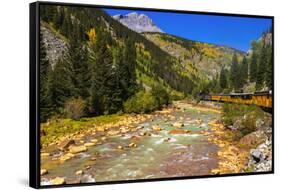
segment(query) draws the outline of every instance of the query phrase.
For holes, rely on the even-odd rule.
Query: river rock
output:
[[[203,121],[202,119],[198,119],[194,121],[196,122],[196,124],[200,125],[204,122]]]
[[[123,135],[124,134],[130,132],[130,129],[128,128],[121,128],[120,131]]]
[[[92,139],[90,140],[92,143],[96,143],[94,144],[98,143],[98,139]]]
[[[60,177],[57,177],[55,178],[50,181],[52,185],[61,185],[66,183],[64,178]]]
[[[74,154],[87,151],[87,147],[85,146],[71,146],[69,147],[70,153],[72,153]]]
[[[251,155],[253,158],[257,163],[261,161],[263,158],[263,156],[261,150],[257,149],[254,149],[251,153]]]
[[[187,131],[186,130],[182,130],[178,129],[179,130],[173,130],[169,131],[169,134],[173,135],[182,134],[187,134]]]
[[[82,175],[83,173],[83,171],[81,170],[79,170],[74,173],[77,175]]]
[[[121,131],[115,130],[110,130],[112,131],[109,131],[108,130],[107,135],[111,136],[115,136],[121,133],[119,132]]]
[[[145,127],[143,126],[139,126],[135,128],[138,130],[143,129]]]
[[[134,143],[131,143],[127,146],[131,148],[136,148],[138,146]]]
[[[75,144],[75,141],[72,139],[65,139],[67,140],[63,140],[58,146],[59,151],[60,150],[64,150],[68,148],[70,148],[68,147]]]
[[[152,129],[155,131],[161,131],[162,130],[160,126],[159,125],[156,125],[152,126]]]
[[[172,139],[170,138],[166,138],[165,137],[164,142],[168,142]]]
[[[174,127],[180,128],[184,126],[184,124],[179,122],[176,122],[171,125]]]
[[[121,150],[122,148],[123,150],[123,146],[119,145],[117,148]]]
[[[88,170],[92,167],[89,165],[88,165],[84,167],[86,168],[84,169]]]
[[[41,176],[47,174],[49,172],[45,169],[41,169],[40,172],[40,174]]]
[[[95,143],[89,142],[87,143],[85,143],[84,146],[86,147],[90,147],[96,145]]]
[[[71,153],[66,153],[68,154],[62,155],[59,159],[61,163],[62,163],[74,157],[75,155]]]

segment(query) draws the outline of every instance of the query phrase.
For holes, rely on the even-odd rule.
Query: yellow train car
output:
[[[219,95],[210,95],[206,96],[206,100],[221,102],[227,102],[232,103],[243,104],[252,105],[252,104],[265,108],[272,108],[272,95],[270,91],[269,92],[265,92],[249,93],[235,93]]]

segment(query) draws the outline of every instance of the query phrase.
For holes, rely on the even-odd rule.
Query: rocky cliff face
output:
[[[151,19],[147,16],[143,14],[138,14],[135,12],[124,15],[121,15],[121,14],[113,16],[113,18],[129,28],[139,33],[146,32],[158,32],[163,33],[163,31],[155,25]]]
[[[51,29],[46,23],[41,23],[40,29],[42,34],[43,40],[43,42],[46,48],[46,55],[52,67],[56,64],[58,60],[67,50],[67,43],[53,31]]]

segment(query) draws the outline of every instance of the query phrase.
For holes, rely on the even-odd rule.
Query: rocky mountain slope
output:
[[[155,33],[144,33],[143,35],[149,40],[158,46],[163,50],[168,53],[172,56],[177,58],[182,66],[191,72],[204,78],[213,79],[219,73],[221,68],[223,67],[230,70],[231,61],[233,54],[236,53],[241,60],[244,52],[228,47],[211,44],[189,40],[185,39],[175,36],[167,34]]]
[[[127,27],[139,33],[146,32],[158,32],[163,33],[163,31],[153,23],[152,19],[151,19],[147,16],[143,14],[139,14],[135,12],[130,13],[125,15],[118,14],[120,15],[114,15],[113,18],[121,23]]]
[[[41,32],[43,40],[44,45],[45,43],[46,51],[46,55],[52,67],[56,64],[58,60],[67,50],[67,42],[62,35],[59,35],[51,26],[44,22],[41,22],[40,27]]]

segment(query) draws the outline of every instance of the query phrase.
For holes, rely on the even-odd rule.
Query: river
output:
[[[114,135],[106,138],[102,144],[89,147],[87,151],[76,154],[73,158],[61,163],[56,160],[61,156],[61,152],[41,160],[41,168],[48,168],[48,173],[41,177],[41,185],[50,185],[50,179],[57,177],[63,177],[68,184],[77,183],[113,181],[143,179],[189,176],[210,175],[212,169],[218,168],[218,159],[217,154],[219,147],[207,139],[213,133],[208,124],[211,120],[220,119],[220,113],[211,109],[200,109],[200,107],[181,102],[177,102],[177,108],[166,114],[153,113],[151,118],[145,121],[135,124],[135,129],[123,134]],[[94,137],[99,139],[103,134],[97,133],[95,136],[88,136],[84,138],[86,142]],[[78,175],[77,171],[82,171]]]

